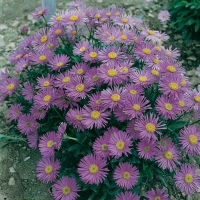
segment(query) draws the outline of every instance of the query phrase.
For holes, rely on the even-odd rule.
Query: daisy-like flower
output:
[[[61,23],[63,19],[65,12],[65,11],[60,12],[62,13],[57,13],[53,16],[51,18],[48,23],[49,24],[52,26],[61,25]]]
[[[52,88],[54,79],[54,75],[48,74],[47,73],[47,77],[44,77],[42,74],[42,77],[38,77],[37,80],[37,84],[36,89],[38,89],[43,90],[48,88]]]
[[[165,49],[165,53],[167,58],[169,59],[173,59],[171,60],[175,59],[176,60],[180,55],[179,51],[178,51],[176,47],[173,51],[172,48],[172,46],[171,46],[167,49]]]
[[[33,98],[35,94],[33,84],[29,82],[27,82],[24,84],[24,88],[22,90],[22,94],[26,100],[31,101],[32,101]]]
[[[91,154],[82,158],[78,166],[78,172],[81,179],[84,183],[92,184],[96,184],[97,185],[103,182],[103,181],[106,177],[108,173],[108,168],[105,168],[106,164],[106,160],[103,158],[102,157]]]
[[[122,192],[117,195],[115,200],[139,200],[140,198],[140,197],[136,195],[131,192],[126,191],[125,193]]]
[[[100,98],[102,101],[102,105],[106,108],[111,108],[109,109],[114,110],[114,108],[118,106],[118,107],[122,107],[124,97],[123,99],[124,94],[125,96],[125,92],[124,88],[120,88],[116,87],[112,90],[108,88],[107,90],[103,90],[101,93],[101,97]]]
[[[15,51],[9,56],[9,60],[11,63],[15,63],[21,60],[22,59],[25,52],[25,50],[19,49]]]
[[[157,142],[157,147],[160,149],[165,149],[173,147],[174,145],[171,139],[165,136],[166,137],[160,137],[162,138],[158,141]]]
[[[159,167],[163,169],[169,169],[170,171],[170,172],[176,169],[177,168],[176,163],[179,164],[181,163],[179,161],[181,158],[179,154],[180,152],[178,151],[176,146],[174,145],[168,148],[158,149],[157,150],[155,156],[156,163],[157,161],[159,166]]]
[[[86,97],[87,93],[88,92],[92,89],[91,86],[91,82],[88,81],[90,80],[85,79],[83,80],[80,76],[76,75],[71,78],[67,88],[69,98],[70,97],[76,99],[76,98],[80,98],[82,99]]]
[[[85,52],[86,51],[90,48],[92,47],[90,43],[87,41],[82,41],[80,42],[75,44],[74,47],[73,51],[74,55],[83,55]]]
[[[120,130],[118,129],[117,128],[112,126],[113,127],[109,127],[105,133],[104,134],[104,135],[108,135],[110,137],[114,136],[116,133],[117,132]]]
[[[30,57],[31,64],[36,65],[41,65],[47,63],[51,58],[52,60],[53,54],[50,50],[46,49],[45,50],[41,50],[31,54]]]
[[[49,35],[51,35],[51,37],[56,38],[64,35],[64,29],[62,25],[61,24],[57,24],[53,26],[51,26],[51,28],[49,30]]]
[[[76,193],[80,191],[80,187],[77,185],[76,180],[75,178],[70,178],[66,176],[64,177],[63,177],[55,183],[54,184],[52,188],[52,193],[54,198],[58,200],[60,199],[65,200],[74,200],[81,196]]]
[[[95,62],[98,61],[98,56],[99,58],[98,52],[99,54],[99,49],[96,47],[92,48],[91,46],[89,49],[85,51],[85,54],[84,52],[82,59],[83,57],[83,60],[87,62],[87,61],[91,62]]]
[[[132,117],[130,118],[134,118],[139,116],[146,110],[151,108],[149,104],[149,102],[144,96],[134,95],[136,96],[126,97],[127,99],[125,101],[123,109],[124,109],[125,114],[129,115],[130,116]]]
[[[121,131],[114,132],[114,135],[110,138],[108,148],[110,151],[110,155],[115,157],[116,158],[120,158],[124,152],[125,156],[128,156],[128,153],[131,153],[130,148],[132,145],[131,139],[129,135],[125,132]]]
[[[143,31],[142,29],[141,35],[144,35],[145,36],[145,40],[151,41],[154,42],[158,42],[159,41],[158,32],[159,31],[156,31],[152,30],[147,27],[145,27]]]
[[[200,178],[196,173],[197,168],[196,167],[189,164],[184,164],[186,163],[182,164],[180,169],[176,174],[174,177],[176,187],[182,192],[185,192],[187,195],[195,193],[198,189],[200,184]]]
[[[185,94],[185,96],[186,104],[189,106],[187,107],[194,108],[194,110],[200,110],[200,92],[199,92],[195,89],[191,90],[187,90]]]
[[[137,85],[133,83],[129,84],[128,83],[125,87],[127,96],[126,97],[128,96],[133,97],[131,96],[142,95],[144,94],[144,90],[141,85]]]
[[[30,60],[28,59],[22,59],[18,61],[16,65],[16,72],[20,72],[25,69],[29,66],[30,66]]]
[[[38,127],[38,125],[35,118],[33,118],[31,114],[23,114],[25,115],[21,115],[19,118],[17,126],[21,133],[26,134],[24,135],[30,134],[36,131]]]
[[[79,10],[67,10],[64,15],[63,18],[62,22],[61,20],[62,25],[66,26],[67,25],[76,25],[84,23],[86,19],[82,16],[82,12]]]
[[[70,60],[68,56],[59,54],[60,55],[56,55],[51,59],[49,61],[49,65],[52,69],[53,70],[59,71],[60,73],[60,69],[66,67],[69,62],[69,60]]]
[[[109,117],[109,113],[104,110],[100,109],[95,109],[95,110],[90,108],[86,106],[84,106],[83,109],[82,113],[83,119],[82,117],[82,122],[85,126],[86,128],[91,129],[94,127],[98,129],[99,129],[103,127],[105,127],[105,126],[108,122]]]
[[[39,20],[42,16],[47,16],[49,11],[49,8],[47,7],[39,7],[35,9],[33,13],[32,11],[32,15],[35,19]]]
[[[72,76],[76,75],[81,76],[85,75],[85,74],[88,70],[88,66],[84,63],[78,63],[74,65],[70,71],[70,74],[74,75]]]
[[[155,143],[156,142],[152,141],[143,140],[141,141],[137,144],[137,149],[139,157],[142,158],[149,160],[152,160],[154,157],[156,153]]]
[[[136,184],[139,177],[139,171],[136,167],[129,163],[120,163],[116,168],[113,175],[113,179],[115,180],[117,185],[122,188],[127,189],[127,190],[130,189]]]
[[[127,126],[126,131],[130,136],[131,138],[135,139],[139,139],[140,137],[138,129],[137,131],[135,125],[135,120],[133,120],[129,122]]]
[[[81,108],[79,109],[72,109],[71,107],[67,113],[66,117],[66,121],[70,124],[71,124],[75,127],[73,128],[77,128],[78,131],[82,131],[86,128],[85,127],[82,122],[83,117],[83,113]]]
[[[180,108],[178,104],[178,100],[175,99],[171,97],[169,98],[166,96],[162,96],[158,98],[157,97],[156,104],[156,110],[158,113],[159,114],[163,116],[167,119],[175,119],[180,112],[181,109]]]
[[[167,10],[163,10],[158,13],[158,18],[161,22],[165,22],[169,20],[170,18],[170,14]]]
[[[94,68],[88,70],[85,75],[85,79],[87,79],[91,82],[93,86],[100,86],[101,84],[101,80],[99,76],[98,75],[98,71],[96,67],[92,67]]]
[[[156,188],[156,190],[153,189],[147,192],[145,196],[146,197],[150,200],[169,200],[169,195],[165,193],[165,189],[160,189]]]
[[[96,92],[98,93],[95,93],[90,96],[89,103],[90,107],[93,109],[103,108],[101,99],[100,98],[101,93],[100,92]]]
[[[35,132],[27,135],[28,144],[30,148],[35,149],[37,148],[38,142],[38,134],[36,130]]]
[[[104,134],[106,135],[101,136],[94,141],[96,142],[94,142],[92,147],[94,152],[97,156],[99,156],[103,158],[108,158],[109,156],[110,150],[109,152],[108,145],[110,138],[111,137],[107,134]]]
[[[59,170],[61,166],[60,165],[60,161],[58,160],[54,160],[54,158],[50,157],[45,157],[47,158],[43,158],[38,162],[36,170],[37,175],[36,173],[36,175],[38,179],[44,183],[47,183],[55,181],[56,177],[57,179],[58,174],[58,170]]]
[[[57,137],[55,132],[49,132],[47,133],[40,138],[39,147],[40,152],[43,157],[49,157],[54,156],[54,150],[57,149],[57,143],[56,139]]]
[[[184,127],[180,132],[180,137],[179,135],[180,142],[182,145],[182,147],[189,156],[194,156],[196,154],[200,155],[200,133],[196,127],[192,125],[191,125],[187,127]]]
[[[126,113],[125,115],[125,111],[124,108],[116,107],[113,112],[118,121],[122,122],[126,120],[129,120],[130,118]]]
[[[39,119],[39,120],[44,118],[46,115],[47,110],[42,108],[39,108],[34,106],[32,107],[31,107],[30,111],[32,116],[34,117],[32,118],[38,119]]]
[[[69,71],[67,71],[63,74],[61,73],[56,76],[54,80],[54,85],[55,87],[67,89],[68,88],[68,84],[69,84],[72,77],[72,74],[69,73]]]
[[[161,57],[157,55],[153,57],[146,63],[146,66],[154,70],[160,71],[161,66],[160,66],[162,62],[163,64],[163,61]],[[159,76],[159,73],[158,74]]]
[[[127,29],[130,25],[132,28],[135,24],[135,21],[132,17],[132,16],[124,14],[123,14],[119,16],[114,18],[113,21],[115,24],[123,27],[127,27]]]
[[[56,100],[56,94],[55,90],[52,90],[52,88],[48,88],[44,89],[36,94],[34,97],[34,106],[40,108],[49,109],[51,105],[55,104],[54,103],[55,98]]]
[[[72,1],[68,3],[69,7],[73,8],[77,8],[77,9],[86,5],[85,4],[83,1],[79,0],[74,0],[76,1]]]
[[[12,120],[18,120],[18,118],[22,115],[22,111],[23,107],[22,108],[21,104],[13,104],[9,109],[9,118]]]
[[[99,51],[98,57],[100,61],[102,61],[104,63],[114,63],[115,65],[119,63],[120,63],[121,60],[125,58],[125,57],[118,47],[114,46],[115,47],[111,46],[112,47],[108,46],[106,49]]]

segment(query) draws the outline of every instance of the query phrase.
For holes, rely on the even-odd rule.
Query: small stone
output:
[[[17,48],[16,47],[15,43],[13,42],[10,43],[10,45],[9,43],[7,47],[13,49]]]
[[[195,44],[196,47],[200,47],[200,44]]]
[[[14,168],[12,167],[9,168],[10,173],[15,173],[16,172]]]
[[[12,186],[15,185],[15,180],[12,176],[9,180],[8,185]]]
[[[14,21],[12,24],[13,27],[15,27],[19,26],[19,21]]]
[[[191,56],[186,59],[190,60],[195,61],[197,60],[196,57],[192,56]]]
[[[26,161],[30,159],[30,157],[27,157],[23,160]]]
[[[175,35],[174,38],[176,40],[182,39],[182,36],[180,35]]]
[[[8,29],[8,26],[4,24],[3,24],[1,25],[0,26],[0,30],[3,30]]]
[[[148,13],[148,16],[154,18],[154,15],[150,13]]]

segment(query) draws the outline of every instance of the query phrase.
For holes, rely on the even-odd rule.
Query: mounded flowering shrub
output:
[[[196,173],[196,167],[190,164],[190,157],[200,154],[200,131],[194,124],[199,121],[200,99],[200,91],[191,88],[183,68],[178,60],[179,52],[171,47],[166,48],[161,44],[170,37],[164,33],[152,30],[138,19],[126,14],[124,8],[108,8],[100,10],[91,7],[87,8],[83,2],[76,1],[69,4],[71,9],[58,13],[34,35],[26,38],[20,43],[17,50],[13,52],[9,58],[10,62],[16,67],[17,77],[10,77],[8,70],[2,72],[0,85],[1,101],[10,101],[9,117],[19,134],[26,136],[29,146],[34,149],[38,148],[42,157],[36,168],[37,178],[44,183],[52,182],[52,195],[56,200],[95,199],[137,200],[141,199],[158,200],[168,200],[167,188],[176,186],[180,193],[181,199],[183,199],[182,193],[189,194],[195,193],[200,185],[200,179]],[[37,8],[33,13],[34,17],[39,20],[47,15],[48,8]],[[181,117],[188,113],[192,113],[197,121],[191,124],[189,119],[186,123]]]

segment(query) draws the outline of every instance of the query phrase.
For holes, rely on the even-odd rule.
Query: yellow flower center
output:
[[[162,141],[161,142],[161,146],[165,147],[167,144],[168,143],[164,140]]]
[[[157,58],[153,60],[154,64],[158,64],[160,62],[159,59],[157,59]]]
[[[91,174],[94,174],[98,172],[98,166],[96,164],[92,164],[89,166],[89,170]]]
[[[104,153],[105,152],[107,151],[107,145],[106,144],[102,144],[101,149]]]
[[[112,101],[116,102],[120,100],[120,95],[118,94],[113,94],[111,97]]]
[[[31,126],[31,123],[30,122],[26,122],[26,126],[29,127]]]
[[[127,36],[126,35],[122,35],[121,38],[123,40],[127,40]]]
[[[173,73],[176,72],[176,68],[173,66],[167,66],[167,69],[168,71]]]
[[[77,72],[78,75],[84,74],[82,73],[84,72],[83,69],[78,69]]]
[[[194,101],[200,103],[200,97],[198,96],[194,96]]]
[[[50,85],[50,82],[49,81],[45,81],[43,84],[44,87],[46,87]]]
[[[81,121],[82,121],[82,116],[78,115],[76,115],[76,120]]]
[[[52,44],[54,43],[49,43],[47,46],[47,48],[52,49],[54,45]]]
[[[78,84],[76,87],[76,91],[80,92],[84,91],[84,85],[82,84]]]
[[[19,110],[16,110],[15,113],[16,114],[18,115],[20,112]]]
[[[162,199],[158,196],[157,196],[153,199],[156,200],[160,200]]]
[[[124,142],[121,140],[116,143],[116,148],[119,150],[123,150],[125,145],[124,146]]]
[[[69,20],[70,18],[70,21],[77,21],[78,20],[78,16],[74,15],[70,16]]]
[[[169,84],[170,89],[174,90],[178,90],[179,88],[177,83],[172,82],[172,83]]]
[[[45,167],[45,173],[48,174],[52,173],[53,169],[54,168],[50,165],[49,165]]]
[[[41,38],[41,42],[44,43],[48,40],[48,37],[46,36],[42,36]]]
[[[60,15],[56,17],[56,21],[61,21],[63,17]]]
[[[117,56],[118,55],[114,52],[110,52],[109,54],[108,52],[108,57],[112,59],[116,58]]]
[[[49,102],[51,100],[51,96],[50,95],[46,95],[43,99],[44,102]]]
[[[111,15],[111,13],[109,11],[107,14],[106,12],[106,16],[110,17]]]
[[[130,90],[129,93],[133,95],[137,94],[137,91],[135,90]]]
[[[7,87],[7,91],[8,89],[9,91],[14,89],[15,87],[15,85],[11,83],[11,85],[10,83]]]
[[[70,81],[70,77],[65,77],[62,79],[62,83],[66,83]]]
[[[96,58],[98,54],[95,52],[90,52],[89,56],[92,58]]]
[[[159,72],[158,71],[153,69],[154,70],[151,70],[152,75],[157,76],[159,76]]]
[[[118,17],[119,15],[120,17],[120,13],[118,12],[116,12],[115,15],[116,16]]]
[[[161,48],[159,46],[155,46],[155,49],[160,52],[161,52]]]
[[[62,193],[65,195],[67,195],[71,193],[71,190],[69,186],[66,186],[62,188]]]
[[[98,119],[99,119],[100,115],[100,112],[99,112],[95,110],[96,111],[92,111],[91,116],[91,118],[95,120]]]
[[[166,151],[164,154],[165,159],[170,160],[173,158],[173,154],[169,151]]]
[[[48,148],[52,148],[54,144],[55,143],[51,140],[47,142],[47,146]]]
[[[95,82],[99,80],[99,77],[96,75],[95,74],[92,78],[94,82],[95,80]]]
[[[145,146],[144,149],[145,152],[149,152],[150,151],[150,147],[149,146]]]
[[[85,47],[81,47],[79,50],[81,52],[83,52],[87,49]]]
[[[117,75],[117,71],[114,69],[110,69],[107,71],[107,75],[111,77],[113,77]]]
[[[139,39],[137,37],[133,37],[133,40],[136,41]]]
[[[123,178],[127,180],[130,179],[130,173],[128,172],[124,172],[123,174]]]
[[[41,61],[44,61],[48,58],[44,55],[43,55],[39,57],[40,62]]]
[[[139,106],[141,105],[135,104],[133,106],[133,110],[138,111],[139,111],[141,107]]]
[[[142,31],[144,30],[144,27],[140,27],[139,30]]]
[[[171,104],[169,103],[165,103],[164,107],[165,107],[166,110],[171,111],[173,108]]]
[[[54,32],[58,35],[60,35],[62,32],[62,30],[60,29],[58,29]]]
[[[168,50],[166,50],[167,56],[170,57],[171,57],[172,53]]]
[[[145,127],[147,131],[152,133],[155,132],[156,128],[154,124],[150,123],[147,123]]]
[[[181,81],[181,85],[184,86],[186,85],[186,82],[183,78]]]
[[[145,48],[141,51],[147,55],[150,55],[151,54],[151,50],[147,48]]]
[[[123,23],[127,23],[128,21],[128,19],[126,18],[122,18],[121,21]]]
[[[139,78],[140,82],[146,82],[147,81],[147,77],[145,76],[140,76]]]
[[[43,11],[39,11],[38,14],[41,15],[43,14]]]
[[[191,174],[186,174],[184,178],[184,181],[188,184],[190,184],[193,180],[193,178]]]
[[[194,135],[190,135],[188,139],[190,144],[192,145],[196,145],[198,142],[198,138]]]
[[[100,100],[96,100],[96,104],[98,105],[102,104],[102,101]]]
[[[100,14],[96,14],[95,17],[96,18],[98,19],[102,16]]]
[[[75,35],[78,33],[74,30],[73,32],[72,30],[72,34]]]
[[[114,35],[113,37],[112,35],[109,39],[110,41],[114,41],[115,39]]]
[[[185,103],[184,102],[180,100],[179,102],[178,102],[180,107],[184,107],[185,105]]]
[[[129,71],[127,67],[121,67],[120,70],[120,72],[125,74],[129,72],[127,71]]]
[[[57,67],[62,67],[63,66],[63,62],[58,62],[57,65]]]
[[[149,35],[154,35],[154,31],[153,30],[149,30],[147,31]]]

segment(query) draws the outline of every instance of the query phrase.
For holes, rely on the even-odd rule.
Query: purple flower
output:
[[[113,175],[113,179],[115,180],[117,185],[122,188],[127,189],[127,190],[130,189],[136,184],[139,177],[139,171],[136,167],[129,163],[120,163],[116,168]]]
[[[33,13],[32,11],[32,15],[35,19],[39,19],[43,16],[47,16],[48,14],[48,12],[49,8],[47,7],[39,7],[35,9]]]
[[[85,75],[85,79],[87,79],[91,82],[92,86],[100,86],[101,85],[101,81],[99,75],[98,77],[97,69],[98,68],[94,67],[93,68],[88,70]]]
[[[63,18],[61,22],[61,24],[65,26],[68,25],[77,25],[82,24],[84,23],[86,19],[83,16],[81,11],[79,10],[67,10],[63,16]]]
[[[9,56],[9,60],[12,64],[13,63],[17,62],[23,58],[24,52],[26,50],[19,49],[15,51]]]
[[[84,1],[79,0],[76,0],[72,1],[68,3],[69,7],[74,8],[79,8],[85,6],[85,5]]]
[[[53,54],[49,49],[44,49],[46,50],[41,50],[31,54],[30,57],[31,63],[34,65],[41,65],[47,63],[51,58],[52,60]]]
[[[116,200],[139,200],[140,198],[140,197],[136,195],[131,192],[126,191],[124,194],[123,192],[119,193],[116,197]]]
[[[22,115],[22,111],[23,107],[22,108],[21,104],[13,104],[9,109],[9,118],[12,120],[18,120],[18,118]]]
[[[28,26],[22,26],[20,29],[21,33],[23,34],[27,34],[29,29]]]
[[[185,97],[186,103],[188,106],[189,107],[194,108],[194,110],[200,110],[200,92],[199,92],[195,89],[191,90],[187,90],[186,94],[185,92]]]
[[[73,200],[78,199],[76,198],[80,196],[76,193],[79,191],[80,191],[80,187],[77,185],[76,180],[75,178],[70,178],[66,176],[64,177],[63,177],[59,180],[57,180],[54,184],[52,188],[52,192],[53,196],[56,200],[62,199],[63,200]]]
[[[131,139],[129,135],[125,132],[121,131],[117,131],[113,133],[115,134],[114,135],[110,137],[108,148],[110,152],[110,155],[115,157],[116,158],[120,158],[124,152],[125,156],[128,156],[128,153],[131,153],[130,148],[132,145]]]
[[[133,83],[129,84],[128,83],[125,87],[126,91],[126,95],[129,95],[125,97],[127,99],[128,96],[132,96],[130,97],[137,95],[143,95],[144,94],[144,90],[141,85],[137,85]]]
[[[169,20],[170,18],[170,14],[167,10],[163,10],[158,13],[158,18],[161,22],[165,22]]]
[[[153,190],[153,189],[147,192],[145,196],[146,197],[150,200],[169,200],[168,196],[169,198],[169,195],[167,194],[165,194],[165,190],[164,189],[160,189],[156,188],[156,190]]]
[[[160,137],[162,138],[158,141],[157,142],[157,147],[162,150],[163,149],[167,149],[173,147],[174,145],[171,139],[166,136],[164,137]]]
[[[126,113],[125,115],[125,111],[124,108],[121,108],[117,106],[114,110],[113,113],[117,119],[118,121],[122,122],[126,120],[129,120],[130,118]]]
[[[106,164],[106,160],[99,156],[96,156],[92,154],[91,154],[82,158],[78,166],[78,172],[81,179],[84,183],[93,184],[99,185],[98,184],[103,182],[103,181],[106,177],[108,173],[108,168],[105,168]]]
[[[56,177],[57,179],[58,174],[58,170],[59,170],[61,166],[60,165],[60,161],[58,160],[54,160],[54,158],[45,157],[47,158],[43,158],[38,162],[36,170],[37,174],[38,175],[36,175],[38,179],[44,183],[47,183],[55,181]]]
[[[74,65],[70,71],[70,75],[71,73],[74,77],[74,75],[80,76],[83,76],[88,70],[88,66],[84,63],[78,63]]]
[[[25,97],[23,98],[29,101],[33,101],[32,100],[35,94],[33,86],[33,84],[29,82],[27,82],[24,84],[24,88],[22,90],[22,95]]]
[[[21,59],[17,62],[16,67],[16,72],[18,73],[27,68],[30,64],[30,60],[25,58],[26,59]]]
[[[83,60],[87,62],[88,61],[92,63],[93,62],[99,61],[98,60],[98,55],[99,49],[97,47],[91,48],[93,47],[89,48],[90,49],[86,50],[83,56]]]
[[[74,49],[73,51],[74,55],[83,55],[85,52],[86,51],[90,48],[91,48],[91,44],[87,41],[82,41],[80,42],[75,44]]]
[[[197,168],[196,167],[189,164],[188,165],[184,163],[185,164],[182,164],[180,169],[176,174],[174,177],[175,182],[176,186],[181,192],[185,192],[187,195],[195,193],[198,189],[200,185],[200,179],[198,175],[196,173]]]
[[[39,120],[44,118],[46,115],[47,110],[42,108],[38,108],[34,106],[32,107],[31,107],[30,111],[32,116],[34,117],[32,118],[38,119],[39,119]]]
[[[64,29],[62,25],[60,24],[56,24],[52,26],[51,27],[49,31],[49,36],[50,34],[52,38],[56,38],[64,35]]]
[[[102,100],[100,98],[101,93],[99,92],[97,92],[95,93],[90,96],[89,103],[90,107],[93,109],[103,108],[102,104]]]
[[[38,134],[36,130],[35,132],[27,135],[28,144],[30,148],[35,149],[37,148],[38,142]]]
[[[53,16],[51,18],[48,23],[49,24],[52,26],[61,25],[62,20],[63,22],[63,16],[64,18],[65,11],[60,12],[62,13],[57,13]]]
[[[40,89],[41,90],[49,88],[52,88],[54,79],[54,75],[47,74],[47,77],[41,76],[43,77],[38,77],[37,80],[37,84],[36,89]]]
[[[137,131],[135,125],[135,120],[133,120],[129,122],[127,126],[126,132],[131,136],[131,138],[135,139],[139,139],[140,137],[138,129]]]
[[[135,21],[132,17],[132,16],[124,14],[121,15],[113,19],[113,22],[118,25],[123,27],[127,27],[127,29],[130,25],[131,27],[135,25]]]
[[[165,53],[167,58],[169,59],[173,59],[171,60],[176,59],[178,59],[176,58],[180,56],[180,55],[179,51],[175,48],[176,49],[172,50],[172,46],[171,46],[167,49],[165,49]]]
[[[72,77],[72,75],[68,72],[70,71],[67,71],[63,74],[61,73],[56,76],[54,82],[54,86],[57,87],[66,89],[68,88],[68,84],[69,84]]]

